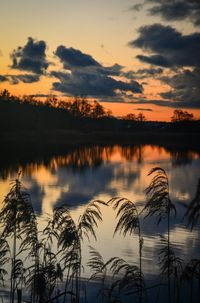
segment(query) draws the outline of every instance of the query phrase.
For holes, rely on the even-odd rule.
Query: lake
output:
[[[23,158],[5,162],[0,161],[0,202],[8,192],[10,187],[10,182],[16,178],[18,172],[21,172],[21,180],[30,196],[39,221],[39,229],[44,228],[46,215],[51,215],[54,207],[67,204],[75,221],[81,216],[89,201],[98,199],[106,202],[113,197],[124,197],[135,203],[139,210],[143,208],[146,201],[145,190],[152,179],[148,174],[151,169],[158,166],[163,168],[167,173],[169,180],[170,196],[177,209],[177,216],[171,216],[170,237],[175,253],[187,262],[192,258],[200,258],[200,237],[198,225],[192,232],[187,228],[187,222],[183,219],[187,206],[195,196],[198,180],[200,176],[200,152],[190,149],[149,145],[122,146],[118,145],[112,146],[100,146],[82,146],[71,148],[61,153],[44,158],[41,156],[36,159]],[[91,273],[87,265],[89,258],[89,244],[99,251],[106,262],[110,258],[116,256],[123,258],[128,262],[137,265],[139,260],[138,251],[138,234],[125,236],[117,234],[113,237],[114,230],[116,225],[116,212],[110,207],[102,206],[103,222],[99,224],[96,230],[97,241],[84,239],[82,253],[84,269],[81,276],[88,278]],[[142,270],[147,281],[153,282],[158,281],[159,265],[159,258],[158,253],[163,244],[163,237],[167,236],[167,226],[165,220],[158,225],[156,219],[152,217],[144,220],[141,215],[141,227],[143,240],[142,261]]]

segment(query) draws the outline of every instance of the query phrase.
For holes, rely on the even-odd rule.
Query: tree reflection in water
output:
[[[190,164],[194,158],[200,158],[200,152],[189,149],[178,149],[165,146],[143,145],[119,146],[121,145],[107,146],[94,145],[96,146],[77,146],[73,148],[71,147],[67,150],[61,151],[56,153],[49,151],[48,156],[46,153],[38,155],[30,155],[26,153],[22,153],[18,154],[14,152],[9,158],[8,155],[1,156],[0,161],[0,166],[1,178],[4,180],[10,177],[14,173],[19,170],[23,170],[24,174],[29,174],[40,166],[42,165],[51,170],[55,170],[59,167],[72,167],[74,171],[83,171],[89,167],[92,168],[96,168],[107,162],[112,162],[114,159],[120,161],[131,162],[135,161],[139,164],[141,164],[146,160],[149,152],[154,158],[154,154],[162,154],[167,158],[171,157],[172,165],[178,166],[179,165]]]

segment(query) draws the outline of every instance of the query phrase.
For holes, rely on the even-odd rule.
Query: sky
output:
[[[105,108],[112,110],[114,115],[121,116],[130,113],[136,113],[142,112],[148,120],[164,120],[169,121],[175,109],[183,109],[193,113],[196,117],[200,119],[200,0],[195,0],[88,0],[0,0],[1,17],[0,22],[1,29],[0,42],[0,90],[7,89],[14,95],[33,95],[40,98],[53,93],[59,98],[81,96],[94,100],[99,100]]]

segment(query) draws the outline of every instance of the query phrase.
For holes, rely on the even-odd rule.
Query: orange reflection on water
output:
[[[170,196],[173,202],[180,202],[188,203],[194,196],[199,175],[199,152],[181,149],[177,150],[173,147],[162,147],[150,145],[136,145],[134,146],[100,146],[80,147],[69,150],[63,155],[41,158],[39,160],[23,162],[19,164],[6,167],[2,174],[5,177],[0,180],[0,198],[1,202],[9,189],[10,180],[15,178],[18,171],[23,170],[22,181],[27,189],[31,194],[33,205],[38,213],[38,226],[41,231],[46,225],[45,217],[47,213],[51,215],[54,207],[65,204],[70,205],[71,214],[76,224],[91,200],[99,199],[106,202],[115,196],[126,198],[135,203],[140,210],[144,205],[146,201],[144,189],[150,184],[151,176],[147,176],[150,170],[155,166],[159,166],[165,169],[169,177],[170,191]],[[132,235],[123,236],[118,233],[113,239],[113,234],[117,223],[116,214],[111,207],[101,206],[103,220],[96,229],[97,243],[92,238],[90,244],[85,238],[82,248],[83,263],[85,267],[84,276],[89,276],[90,272],[86,265],[89,253],[88,245],[95,247],[102,255],[105,260],[115,256],[119,256],[134,264],[138,264],[138,257],[139,245],[137,231]],[[166,235],[166,229],[160,230],[153,222],[142,221],[142,232],[144,241],[143,248],[143,267],[144,273],[152,273],[159,269],[157,263],[152,261],[157,259],[157,252],[160,247],[160,234]],[[181,225],[175,224],[171,230],[171,242],[178,247],[183,254],[195,256],[193,251],[199,234],[195,230],[192,234]],[[178,203],[178,215],[182,209]]]
[[[117,145],[115,146],[91,146],[79,147],[69,150],[63,155],[50,157],[29,162],[28,160],[22,164],[11,165],[2,172],[4,179],[0,184],[0,194],[1,202],[9,189],[9,181],[15,178],[18,171],[23,171],[23,178],[30,178],[40,187],[42,199],[42,213],[52,213],[53,208],[63,195],[67,194],[70,186],[70,182],[74,181],[72,190],[79,194],[79,191],[87,196],[87,190],[93,198],[102,198],[102,194],[110,198],[108,191],[112,192],[136,202],[140,202],[144,201],[144,189],[148,186],[150,179],[147,175],[154,166],[160,166],[166,169],[172,165],[177,166],[189,163],[194,159],[199,159],[199,153],[193,151],[177,150],[173,148],[167,148],[150,145],[144,145],[122,146]],[[103,183],[104,176],[98,177],[102,179],[94,180],[96,176],[94,172],[91,178],[84,184],[83,188],[79,188],[82,184],[80,172],[84,172],[91,168],[100,168],[104,164],[112,170],[110,178],[106,182],[104,186],[95,193],[96,189],[89,188],[98,183]],[[65,180],[63,186],[59,178],[58,173],[62,168],[62,180]],[[29,180],[24,183],[28,191],[32,185]],[[178,192],[179,197],[189,197],[188,193]],[[74,173],[78,173],[78,180],[76,175]],[[94,184],[87,183],[92,181]],[[69,176],[69,170],[71,173]]]

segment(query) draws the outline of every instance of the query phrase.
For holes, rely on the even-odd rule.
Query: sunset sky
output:
[[[148,120],[170,120],[174,109],[181,108],[194,113],[195,117],[200,118],[200,0],[194,0],[97,0],[0,0],[1,17],[0,22],[1,29],[0,42],[0,90],[7,89],[13,94],[18,95],[30,94],[39,97],[54,94],[60,98],[64,96],[82,96],[92,99],[97,99],[107,108],[112,110],[115,115],[121,116],[131,112],[136,114],[142,111]]]

